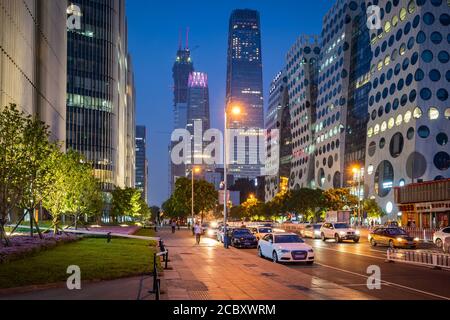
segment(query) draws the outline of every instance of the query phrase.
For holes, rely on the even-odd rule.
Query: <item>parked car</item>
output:
[[[253,227],[250,229],[257,239],[258,240],[262,239],[265,235],[272,233],[273,233],[273,229],[271,227],[257,226],[258,227]]]
[[[336,242],[339,243],[345,240],[351,240],[358,244],[360,237],[360,232],[351,228],[347,223],[333,223],[325,222],[320,229],[321,237],[322,240],[325,241],[328,239],[335,239]]]
[[[229,232],[231,245],[236,248],[257,248],[258,242],[257,238],[256,237],[249,229],[245,228],[236,228]]]
[[[392,248],[409,248],[416,249],[419,239],[409,236],[407,232],[401,228],[395,227],[382,227],[374,230],[369,234],[368,239],[371,245],[374,246],[381,245],[388,246]]]
[[[314,263],[314,249],[303,241],[297,234],[291,233],[272,233],[274,234],[269,234],[259,241],[258,246],[258,255],[263,258],[271,258],[275,263],[282,262],[294,263],[297,262],[305,262],[310,265]]]
[[[443,244],[447,238],[450,238],[450,227],[446,227],[434,233],[433,237],[433,241],[439,249],[443,247]]]
[[[306,238],[319,239],[321,238],[321,232],[320,230],[322,226],[322,224],[307,224],[304,229],[301,230],[301,233],[302,237]]]

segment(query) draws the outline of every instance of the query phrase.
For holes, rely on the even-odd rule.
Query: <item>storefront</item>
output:
[[[408,227],[415,227],[429,229],[438,229],[444,227],[449,226],[450,214],[450,179],[442,180],[422,183],[412,184],[402,187],[395,188],[395,200],[399,208],[399,218],[403,226]]]

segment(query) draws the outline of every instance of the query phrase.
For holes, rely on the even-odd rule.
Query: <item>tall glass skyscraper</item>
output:
[[[87,160],[93,163],[95,175],[102,181],[104,191],[109,191],[116,187],[134,187],[134,161],[126,148],[134,148],[134,132],[135,128],[134,119],[134,92],[130,59],[128,55],[127,40],[127,28],[125,14],[125,0],[77,0],[73,3],[81,8],[82,13],[81,30],[68,30],[68,68],[67,91],[67,146],[83,154]]]
[[[148,201],[148,163],[146,155],[147,132],[145,126],[136,126],[136,188],[142,192],[142,196],[145,201]]]
[[[174,91],[173,111],[174,125],[173,129],[185,129],[187,124],[188,94],[188,83],[190,74],[194,71],[194,66],[192,61],[190,49],[188,48],[183,49],[180,44],[172,71],[173,71]],[[177,178],[185,176],[186,172],[185,164],[176,165],[171,162],[171,158],[169,153],[169,159],[170,163],[169,166],[170,170],[169,177],[169,194],[173,191]],[[174,144],[172,143],[169,148],[170,151]]]
[[[230,173],[239,178],[255,178],[261,174],[261,163],[251,163],[251,159],[258,159],[259,147],[250,143],[248,136],[256,136],[260,139],[264,139],[263,131],[264,127],[263,92],[260,16],[257,11],[246,9],[232,11],[229,26],[226,103],[226,109],[231,108],[236,105],[241,106],[242,114],[238,119],[230,117],[227,125],[227,129],[239,129],[247,131],[245,139],[245,146],[238,146],[231,150],[233,154],[229,155]],[[246,159],[243,162],[238,159]]]

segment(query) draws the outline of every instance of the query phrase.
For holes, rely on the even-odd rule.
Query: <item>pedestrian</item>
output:
[[[180,231],[180,220],[177,220],[177,223],[176,223],[178,231]]]
[[[154,231],[157,232],[158,232],[157,228],[158,224],[158,222],[156,219],[154,222]]]
[[[172,220],[171,225],[172,229],[172,233],[174,234],[176,230],[176,224],[175,220]]]
[[[202,231],[202,227],[201,226],[198,222],[195,224],[194,231],[196,239],[196,244],[199,245],[201,240]]]

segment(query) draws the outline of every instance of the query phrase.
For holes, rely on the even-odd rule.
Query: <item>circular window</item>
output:
[[[381,197],[386,197],[390,192],[393,186],[394,174],[394,170],[392,165],[389,161],[385,160],[380,163],[376,171],[374,180],[375,184],[375,190],[377,194]]]
[[[411,111],[407,111],[405,114],[404,118],[404,122],[407,123],[409,123],[410,122],[412,117],[412,113]]]
[[[447,14],[442,14],[440,17],[440,21],[442,25],[447,26],[449,26],[450,22],[450,16]]]
[[[424,50],[421,55],[422,60],[427,63],[430,63],[433,59],[433,55],[432,51],[428,50]]]
[[[392,129],[394,127],[395,123],[395,122],[394,118],[390,118],[388,122],[388,129]]]
[[[444,115],[447,120],[450,120],[450,108],[447,108],[445,111]]]
[[[323,187],[325,183],[325,173],[323,168],[322,167],[319,171],[318,176],[318,180],[319,186]]]
[[[424,88],[420,91],[420,95],[423,100],[427,101],[431,99],[432,94],[430,89],[428,88]]]
[[[449,169],[450,167],[450,156],[448,153],[444,152],[440,152],[436,154],[434,158],[434,164],[438,170],[445,171]]]
[[[411,128],[408,129],[407,134],[407,138],[408,140],[412,140],[414,137],[415,133],[415,129],[411,127]]]
[[[408,177],[412,179],[416,179],[422,177],[425,173],[427,168],[427,164],[426,159],[422,154],[417,152],[412,152],[414,153],[411,153],[407,160],[406,165],[406,170]]]
[[[372,175],[374,170],[374,166],[373,165],[369,165],[367,171],[369,175]]]
[[[405,186],[406,183],[404,179],[401,179],[399,182],[399,186],[401,187]]]
[[[403,117],[401,114],[397,116],[396,121],[396,125],[399,126],[403,123]]]
[[[422,117],[423,113],[421,109],[422,108],[417,107],[414,109],[413,116],[416,119],[420,119]]]
[[[373,136],[373,129],[371,126],[368,130],[367,136],[370,138]]]
[[[445,89],[442,88],[438,90],[436,94],[437,98],[442,101],[446,101],[448,98],[448,91]]]
[[[380,149],[384,149],[386,142],[385,138],[381,138],[379,144]]]
[[[393,158],[396,158],[402,153],[404,145],[404,139],[402,134],[400,133],[396,133],[392,138],[390,142],[390,146],[389,147],[390,153]]]
[[[439,133],[436,138],[436,140],[439,145],[444,146],[448,144],[448,136],[444,133]]]
[[[375,142],[371,142],[369,145],[368,149],[368,153],[370,157],[373,157],[375,155],[376,149],[376,144]]]
[[[437,32],[433,32],[430,37],[431,41],[435,44],[439,44],[441,43],[443,38],[441,34],[442,33],[440,33],[436,31]]]
[[[441,79],[441,75],[439,71],[436,69],[434,69],[430,71],[429,76],[432,81],[436,82],[440,80]]]
[[[390,200],[386,205],[386,212],[387,214],[391,214],[393,211],[393,204]]]
[[[434,15],[430,12],[428,12],[424,14],[423,19],[424,23],[428,25],[432,25],[433,24],[435,19]]]
[[[441,63],[446,63],[450,60],[450,56],[448,52],[444,51],[442,51],[438,54],[438,58]]]
[[[333,157],[331,156],[329,156],[328,161],[328,167],[331,169],[333,165]]]
[[[425,42],[426,40],[426,34],[422,31],[420,31],[417,35],[416,39],[417,43],[421,44]]]
[[[336,172],[333,177],[333,187],[336,188],[340,188],[341,186],[341,176],[340,172]]]
[[[418,133],[419,137],[420,137],[424,139],[428,138],[430,134],[430,129],[426,126],[420,126],[418,130]]]
[[[430,120],[435,120],[439,118],[439,110],[437,108],[433,107],[430,107],[428,111],[428,115]]]

